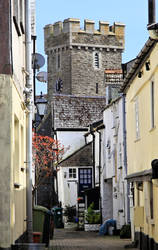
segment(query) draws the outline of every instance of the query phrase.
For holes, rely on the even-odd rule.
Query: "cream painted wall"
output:
[[[26,159],[26,123],[27,115],[26,108],[23,104],[20,97],[14,84],[12,84],[12,124],[11,128],[12,138],[13,143],[11,144],[12,150],[11,149],[12,155],[12,160],[13,158],[12,164],[13,174],[13,183],[12,181],[13,188],[12,192],[13,192],[13,202],[11,206],[13,207],[12,213],[13,215],[13,221],[12,219],[11,223],[13,226],[13,233],[12,231],[13,242],[22,234],[25,232],[26,228],[26,173],[26,163],[25,165]],[[19,190],[14,188],[14,183],[18,183],[20,186]],[[23,172],[20,168],[24,168]],[[17,159],[16,162],[14,159]],[[15,124],[17,127],[16,129]],[[17,135],[18,132],[18,137]]]
[[[23,221],[26,219],[26,171],[24,161],[26,161],[26,114],[23,108],[24,107],[14,85],[12,80],[10,76],[2,75],[0,77],[0,117],[1,121],[0,126],[0,156],[1,162],[0,169],[1,173],[0,178],[1,187],[0,194],[1,203],[0,210],[0,247],[9,247],[26,229],[26,222]],[[14,126],[15,122],[14,121],[15,115],[18,122],[18,128],[19,136],[17,137]],[[15,190],[14,186],[14,182],[20,184],[20,188]],[[24,167],[25,170],[22,172],[20,167]],[[18,165],[15,172],[15,165],[18,162]],[[18,146],[18,150],[15,150],[15,145]],[[23,136],[20,134],[23,130]],[[15,158],[20,160],[19,161],[15,160]],[[18,172],[18,178],[16,177]]]
[[[127,91],[126,96],[126,108],[127,116],[126,114],[127,130],[127,148],[128,170],[128,174],[131,174],[145,170],[151,169],[151,161],[156,158],[158,158],[158,108],[158,100],[157,96],[158,90],[158,69],[157,56],[158,46],[157,43],[147,60],[150,60],[150,70],[146,72],[145,65],[142,66],[143,73],[142,78],[135,77],[131,85]],[[144,227],[141,228],[142,232],[152,238],[158,243],[158,200],[157,198],[158,194],[158,190],[157,181],[152,180],[153,184],[154,219],[151,219],[150,212],[150,201],[149,182],[143,182],[143,191],[138,191],[135,184],[135,206],[140,206],[144,207]],[[139,115],[140,137],[139,139],[136,139],[135,119],[135,115],[134,100],[136,96],[138,98],[139,108]],[[154,89],[155,97],[154,95],[155,107],[155,126],[153,129],[151,126],[151,81],[154,81]],[[136,227],[135,230],[140,231],[140,227]]]
[[[157,132],[158,120],[158,111],[156,107],[158,107],[158,99],[156,93],[158,93],[158,88],[157,81],[158,77],[157,56],[156,50],[158,49],[158,45],[152,53],[150,57],[151,66],[151,70],[147,71],[143,68],[144,73],[142,78],[136,77],[128,90],[126,97],[127,123],[127,141],[128,163],[128,174],[140,171],[151,168],[151,160],[158,157],[157,156],[158,136]],[[151,115],[150,108],[151,110],[150,93],[150,84],[152,78],[155,83],[155,123],[157,126],[153,129],[151,129]],[[139,107],[139,113],[140,135],[140,139],[136,141],[135,128],[135,120],[134,99],[138,95]]]

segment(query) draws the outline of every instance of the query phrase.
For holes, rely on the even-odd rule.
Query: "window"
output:
[[[119,145],[119,167],[122,167],[122,146],[120,142]]]
[[[69,168],[69,178],[76,178],[76,168]]]
[[[99,54],[97,53],[95,53],[95,67],[98,68],[99,68]]]
[[[95,69],[99,69],[100,67],[100,61],[101,63],[100,58],[100,53],[98,52],[94,52],[93,55],[93,65]]]
[[[60,54],[58,54],[58,68],[60,68]]]
[[[108,160],[109,159],[111,159],[111,143],[109,139],[107,142],[106,148],[107,147]]]
[[[24,12],[23,5],[23,0],[20,0],[20,7],[19,5],[20,9],[19,7],[20,13],[20,26],[22,34],[24,34],[24,15],[23,10]]]
[[[140,138],[140,134],[139,121],[139,110],[138,101],[138,97],[136,97],[134,102],[135,110],[135,123],[136,135],[136,139],[139,139]]]
[[[13,11],[13,23],[14,21],[15,28],[17,32],[18,36],[21,36],[20,27],[19,29],[20,15],[19,0],[14,0]]]
[[[56,55],[56,67],[58,71],[61,67],[61,54],[59,50]]]
[[[151,85],[151,128],[154,128],[155,125],[154,112],[155,114],[154,110],[155,112],[154,107],[154,83],[152,80]]]
[[[88,189],[88,186],[92,184],[92,169],[88,168],[90,169],[83,168],[85,169],[80,169],[79,172],[79,183],[82,185],[88,185],[87,187]]]
[[[19,158],[20,154],[20,148],[19,141],[20,143],[19,138],[20,138],[19,129],[19,121],[17,117],[15,115],[14,120],[14,135],[13,133],[14,143],[13,157],[14,161],[13,159],[14,176],[14,182],[18,183],[19,181],[19,172],[20,156]]]
[[[98,83],[96,83],[96,94],[98,94]]]

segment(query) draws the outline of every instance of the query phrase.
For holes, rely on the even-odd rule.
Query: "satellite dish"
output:
[[[36,53],[32,54],[32,68],[34,69],[38,69],[44,66],[45,62],[45,58],[40,54],[39,53]]]
[[[43,82],[45,82],[46,84],[47,80],[47,72],[42,71],[38,73],[36,77],[38,81]]]

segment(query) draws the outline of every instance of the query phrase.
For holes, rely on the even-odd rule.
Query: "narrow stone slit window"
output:
[[[96,83],[96,93],[97,95],[99,91],[98,87],[98,83]]]
[[[57,65],[58,63],[58,70],[60,67],[60,54],[58,54],[57,61],[58,59]]]

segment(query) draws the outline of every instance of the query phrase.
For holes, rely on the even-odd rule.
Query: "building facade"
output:
[[[26,143],[27,131],[27,123],[28,111],[25,100],[25,96],[23,92],[26,84],[26,78],[27,74],[26,69],[26,63],[25,30],[26,26],[25,19],[25,1],[16,1],[2,0],[0,4],[0,14],[1,18],[0,27],[0,104],[0,120],[1,118],[0,127],[1,130],[0,135],[0,156],[1,160],[0,173],[1,171],[0,180],[1,184],[0,197],[1,201],[0,210],[0,249],[10,249],[11,245],[23,238],[26,231],[26,155],[27,141]]]
[[[144,250],[157,249],[158,245],[158,239],[157,234],[158,230],[157,195],[158,191],[157,180],[158,176],[154,172],[153,164],[157,158],[157,125],[158,121],[157,108],[158,105],[156,96],[157,90],[158,69],[157,66],[157,56],[158,46],[156,41],[149,38],[148,40],[137,57],[135,62],[129,73],[125,79],[125,81],[123,89],[126,94],[126,111],[127,133],[127,148],[128,170],[127,180],[130,182],[131,188],[130,201],[131,209],[131,221],[135,236],[134,240],[139,248]]]
[[[126,144],[125,140],[124,117],[125,113],[124,112],[124,101],[123,97],[119,97],[111,102],[111,104],[107,105],[104,111],[103,118],[105,128],[104,130],[102,142],[102,167],[101,184],[102,202],[103,220],[112,219],[116,220],[117,225],[117,229],[121,229],[121,227],[129,222],[129,218],[127,186],[127,182],[125,179],[127,172],[126,158],[125,156],[126,152],[125,150]]]

